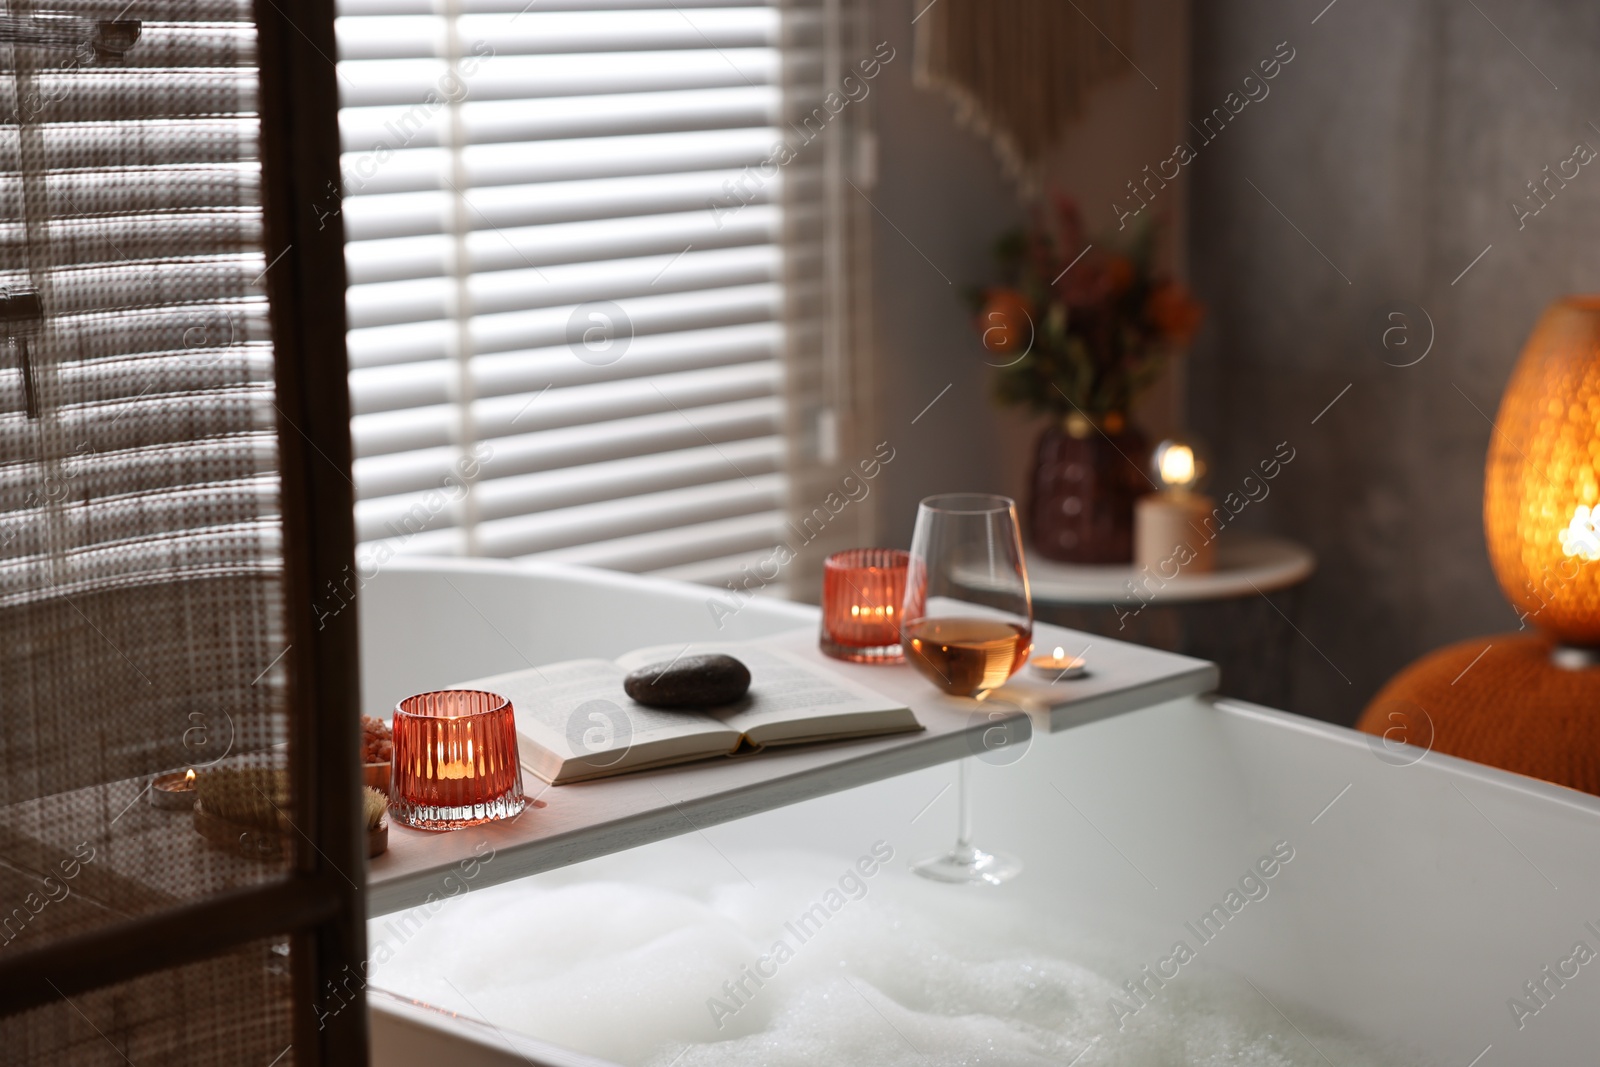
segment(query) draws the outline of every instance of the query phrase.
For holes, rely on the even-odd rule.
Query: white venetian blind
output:
[[[783,355],[796,336],[818,331],[795,316],[796,190],[818,185],[817,166],[802,157],[766,180],[749,177],[781,139],[785,85],[821,79],[816,33],[774,3],[646,0],[339,0],[338,32],[345,187],[321,208],[346,226],[357,533],[365,556],[384,543],[390,551],[556,559],[720,582],[781,540],[789,493]]]

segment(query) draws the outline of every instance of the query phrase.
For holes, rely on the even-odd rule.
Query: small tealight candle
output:
[[[902,550],[866,548],[835,552],[824,561],[820,647],[824,653],[835,658],[862,663],[897,663],[905,660],[900,641],[900,610],[904,600],[909,554]]]
[[[195,772],[192,768],[183,773],[173,772],[156,776],[151,782],[150,803],[159,810],[188,811],[192,809],[196,798],[195,787]]]
[[[1066,656],[1063,647],[1055,647],[1052,655],[1034,657],[1030,662],[1030,667],[1034,674],[1053,682],[1081,677],[1086,673],[1086,661],[1081,657]]]
[[[505,696],[476,690],[443,690],[411,696],[399,702],[392,720],[393,754],[388,810],[396,821],[421,830],[452,830],[495,820],[515,818],[528,805],[523,790],[513,706]]]

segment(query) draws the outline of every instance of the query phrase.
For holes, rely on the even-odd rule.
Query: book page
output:
[[[745,734],[752,743],[763,744],[917,728],[914,716],[901,704],[822,667],[807,662],[787,652],[761,646],[760,642],[732,642],[718,645],[662,646],[640,649],[619,658],[618,666],[627,669],[663,664],[696,654],[727,653],[747,665],[752,675],[751,690],[744,699],[728,707],[708,709],[703,713]]]
[[[612,662],[596,659],[568,661],[495,676],[464,684],[502,694],[513,702],[524,768],[546,781],[560,784],[735,752],[745,740],[755,747],[890,733],[921,728],[909,708],[793,653],[751,641],[716,644],[668,645],[640,648]],[[717,652],[733,655],[751,669],[752,685],[745,697],[727,706],[703,709],[657,709],[638,704],[626,695],[622,681],[632,669],[673,664],[687,656]]]
[[[624,766],[658,759],[666,747],[680,754],[727,752],[737,745],[740,733],[698,712],[655,709],[639,705],[626,695],[622,683],[626,672],[615,663],[597,659],[568,661],[479,680],[469,684],[504,695],[513,702],[518,733],[561,761],[587,759],[599,766]]]
[[[741,651],[751,646],[741,640],[732,642],[710,643],[670,644],[642,647],[619,656],[614,663],[626,673],[649,666],[665,667],[676,664],[685,657],[721,653],[743,659]]]

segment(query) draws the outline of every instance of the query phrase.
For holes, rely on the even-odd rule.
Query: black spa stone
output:
[[[733,703],[748,691],[751,679],[749,669],[737,659],[723,654],[684,655],[675,661],[648,665],[632,672],[624,680],[624,689],[629,697],[641,704],[663,708],[708,708]]]

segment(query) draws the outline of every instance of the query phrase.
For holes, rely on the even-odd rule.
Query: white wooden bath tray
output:
[[[516,819],[444,834],[391,826],[388,852],[370,862],[368,881],[369,915],[381,915],[669,837],[701,830],[708,826],[982,752],[981,734],[994,725],[985,708],[938,693],[908,665],[856,665],[825,658],[818,649],[814,625],[772,638],[775,644],[843,671],[861,683],[911,706],[926,729],[919,733],[783,749],[556,787],[526,775],[525,788],[535,803]],[[1038,732],[1055,732],[1216,688],[1217,667],[1204,661],[1041,624],[1035,627],[1035,651],[1062,647],[1070,656],[1088,652],[1089,675],[1053,687],[1067,702],[1048,710],[1033,704],[1032,724]],[[1014,687],[999,691],[995,697],[1036,695],[1050,687],[1028,683],[1026,667]]]

